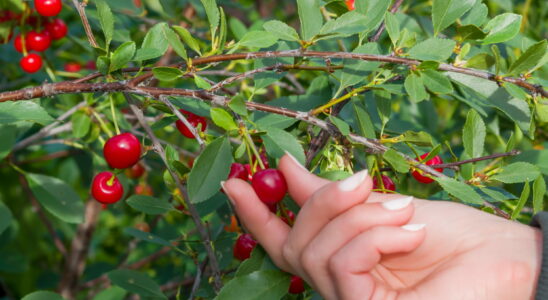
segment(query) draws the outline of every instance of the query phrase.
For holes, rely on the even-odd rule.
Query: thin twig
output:
[[[85,12],[85,9],[86,3],[82,2],[80,2],[77,0],[73,0],[73,3],[76,8],[78,12],[84,27],[87,36],[90,43],[93,48],[98,48],[98,45],[93,34],[92,30]]]
[[[384,31],[386,27],[386,26],[385,22],[382,22],[378,29],[377,29],[375,33],[369,40],[371,42],[377,42],[380,38]],[[396,13],[403,2],[403,0],[396,0],[396,1],[392,6],[390,10],[390,13]]]
[[[206,146],[198,131],[176,107],[164,96],[159,96],[158,98],[162,103],[166,104],[175,115],[187,128],[192,134],[193,135],[200,146],[200,149],[203,150]]]

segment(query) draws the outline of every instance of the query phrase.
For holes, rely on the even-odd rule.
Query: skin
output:
[[[279,169],[285,176],[290,195],[301,208],[292,229],[264,205],[247,182],[239,179],[229,179],[223,186],[243,224],[265,249],[278,267],[303,278],[326,299],[416,300],[443,299],[448,300],[487,299],[506,300],[533,299],[540,268],[542,236],[540,230],[515,222],[506,220],[458,203],[415,199],[406,207],[390,211],[381,204],[404,196],[397,194],[383,194],[371,192],[372,182],[368,176],[353,190],[344,190],[342,182],[331,182],[311,174],[287,154],[280,160]],[[423,229],[412,231],[400,227],[407,224],[426,224]]]

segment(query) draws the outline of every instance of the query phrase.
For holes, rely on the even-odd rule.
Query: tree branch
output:
[[[77,0],[73,0],[73,3],[77,10],[81,19],[87,36],[90,43],[93,48],[98,48],[98,45],[95,39],[85,12],[85,9],[86,3],[82,3]]]

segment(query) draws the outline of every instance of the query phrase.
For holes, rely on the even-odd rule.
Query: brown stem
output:
[[[380,38],[384,31],[386,27],[386,26],[385,22],[382,22],[378,29],[376,31],[374,35],[368,40],[371,42],[377,42]],[[396,13],[400,6],[402,5],[403,1],[404,0],[396,0],[396,1],[392,6],[390,10],[390,13]]]
[[[73,3],[77,10],[81,19],[87,36],[90,43],[93,48],[98,48],[98,45],[93,34],[92,30],[85,12],[85,9],[86,3],[82,3],[77,0],[73,0]]]

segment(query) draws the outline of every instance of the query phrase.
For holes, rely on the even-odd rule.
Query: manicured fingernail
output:
[[[294,164],[298,166],[302,169],[307,171],[308,172],[308,170],[306,170],[306,168],[302,165],[301,164],[294,156],[289,153],[290,152],[285,151],[285,153],[294,163]]]
[[[233,205],[235,206],[235,204],[234,200],[233,200],[228,192],[225,187],[225,181],[222,181],[220,182],[221,186],[222,190],[223,190],[232,204]]]
[[[414,197],[410,196],[408,197],[398,198],[382,203],[382,206],[388,210],[399,210],[405,208],[412,202],[413,198]]]
[[[345,191],[345,192],[352,191],[354,190],[364,182],[367,177],[368,173],[367,169],[354,174],[350,177],[339,182],[338,186],[340,190]]]
[[[408,224],[400,227],[402,228],[402,229],[410,231],[418,231],[422,229],[427,225],[425,224]]]

